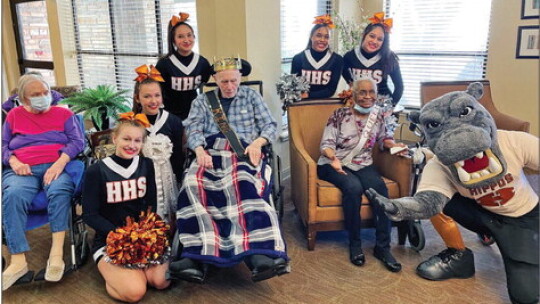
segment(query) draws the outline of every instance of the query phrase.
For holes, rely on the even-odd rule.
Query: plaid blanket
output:
[[[184,176],[183,186],[180,190],[176,215],[180,241],[183,246],[181,257],[186,257],[221,267],[229,267],[242,261],[245,256],[256,254],[263,254],[274,258],[281,257],[287,259],[285,242],[282,237],[276,212],[269,202],[271,198],[271,169],[264,160],[258,167],[254,167],[243,161],[239,160],[231,150],[227,140],[220,134],[207,138],[208,153],[212,156],[213,169],[204,169],[194,160]]]

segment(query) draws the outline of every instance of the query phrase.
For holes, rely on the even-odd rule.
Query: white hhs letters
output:
[[[307,70],[302,70],[302,74],[309,83],[313,85],[326,85],[330,81],[332,73],[331,71],[308,70]]]
[[[146,177],[143,176],[136,179],[108,182],[106,183],[107,193],[107,203],[117,203],[125,201],[133,200],[139,198],[144,197],[146,193]]]

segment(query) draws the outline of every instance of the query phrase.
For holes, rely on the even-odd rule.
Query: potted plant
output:
[[[111,85],[98,85],[97,87],[84,89],[83,91],[76,93],[60,102],[60,103],[69,105],[72,111],[76,113],[84,113],[83,115],[84,119],[90,119],[93,123],[97,131],[102,131],[108,128],[108,122],[110,118],[116,118],[118,114],[130,111],[130,101],[126,94],[128,90],[117,90]]]

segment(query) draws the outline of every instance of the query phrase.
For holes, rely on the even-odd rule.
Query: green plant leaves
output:
[[[127,95],[128,90],[117,90],[113,85],[99,85],[94,88],[85,88],[82,92],[78,92],[58,103],[63,104],[70,105],[70,109],[76,113],[84,113],[83,118],[92,120],[95,124],[96,129],[100,130],[103,122],[103,118],[114,119],[121,113],[131,111],[130,100]]]

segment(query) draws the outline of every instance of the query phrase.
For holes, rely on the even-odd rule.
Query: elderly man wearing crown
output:
[[[252,281],[260,281],[289,272],[288,260],[285,243],[280,230],[277,214],[269,203],[271,192],[271,171],[260,149],[274,140],[277,134],[277,124],[259,93],[248,87],[240,85],[242,75],[246,76],[251,70],[250,64],[239,58],[224,58],[214,62],[213,68],[217,89],[200,95],[194,100],[188,117],[184,122],[188,139],[188,146],[197,156],[185,173],[183,186],[180,191],[176,216],[179,239],[182,248],[169,270],[170,279],[179,279],[200,283],[204,282],[207,265],[229,267],[244,261],[252,272]]]

